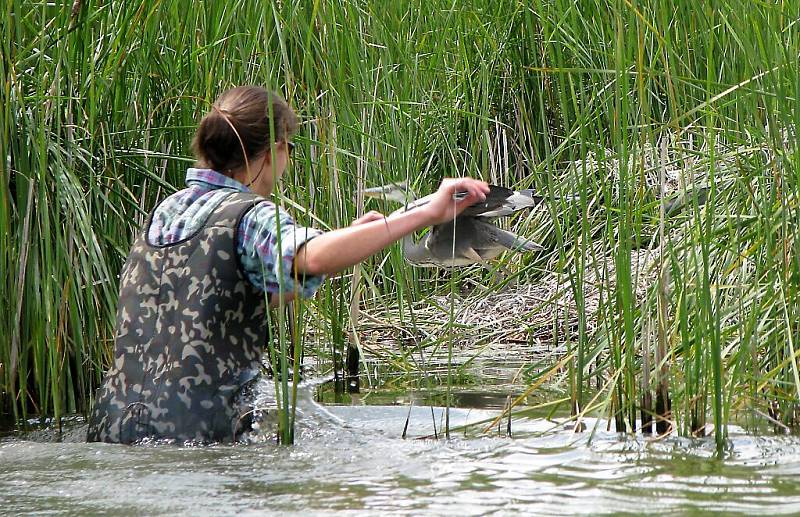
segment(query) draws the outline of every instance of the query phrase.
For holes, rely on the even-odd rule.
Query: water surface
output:
[[[792,514],[800,511],[800,438],[787,436],[752,436],[732,427],[729,451],[722,460],[715,457],[713,440],[673,438],[656,441],[604,431],[604,421],[588,421],[591,432],[578,434],[542,417],[514,421],[514,437],[452,434],[450,440],[418,439],[441,429],[443,408],[412,407],[407,439],[402,438],[408,406],[319,406],[306,395],[301,401],[296,446],[284,448],[264,439],[250,445],[191,447],[168,445],[130,446],[80,443],[86,426],[74,426],[56,443],[53,430],[0,439],[0,513],[50,513],[169,514],[330,513],[481,515],[496,512],[504,514],[693,513]],[[452,426],[491,417],[496,410],[452,409]]]

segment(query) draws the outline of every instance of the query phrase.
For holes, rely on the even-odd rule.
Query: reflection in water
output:
[[[381,406],[317,406],[308,387],[301,398],[296,447],[279,447],[266,440],[250,445],[205,447],[131,446],[79,443],[83,428],[73,429],[64,443],[33,441],[44,434],[0,440],[0,507],[9,514],[34,511],[140,513],[232,513],[242,511],[302,512],[342,510],[475,515],[489,512],[554,514],[666,511],[688,512],[696,510],[749,513],[794,513],[800,511],[800,441],[797,437],[753,437],[731,430],[732,449],[723,460],[714,459],[714,441],[673,438],[653,442],[606,432],[604,422],[587,421],[591,433],[574,434],[543,418],[515,421],[515,437],[468,437],[456,432],[450,441],[400,439],[409,408]],[[442,408],[412,407],[408,433],[412,437],[432,434],[434,417],[439,429]],[[486,419],[496,412],[478,409],[452,409],[452,426]]]

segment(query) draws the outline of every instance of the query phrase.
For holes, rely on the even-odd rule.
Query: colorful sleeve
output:
[[[262,202],[248,212],[242,219],[239,226],[238,250],[243,270],[253,285],[268,292],[277,293],[282,286],[284,292],[294,292],[295,288],[304,297],[312,297],[324,280],[325,276],[297,275],[297,285],[293,269],[294,258],[297,250],[308,241],[323,233],[316,229],[297,226],[289,215],[269,202]],[[280,228],[280,247],[279,242],[278,228]]]

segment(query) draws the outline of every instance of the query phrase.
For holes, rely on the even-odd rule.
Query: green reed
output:
[[[567,367],[573,412],[578,416],[589,409],[610,416],[619,430],[637,430],[641,414],[670,420],[682,434],[700,433],[709,422],[722,448],[727,423],[765,416],[779,426],[795,426],[800,384],[797,363],[799,260],[797,190],[800,173],[796,128],[800,119],[798,68],[800,7],[793,2],[771,3],[725,0],[708,3],[607,0],[417,2],[302,0],[269,4],[245,0],[219,3],[78,1],[71,5],[9,0],[0,23],[3,86],[0,114],[0,230],[3,236],[0,293],[9,303],[0,323],[0,408],[16,417],[84,411],[110,358],[118,273],[134,232],[157,201],[181,186],[194,124],[222,89],[243,82],[274,86],[286,96],[303,119],[298,151],[276,198],[302,223],[324,228],[349,224],[358,212],[355,187],[408,179],[417,192],[428,192],[445,176],[468,174],[503,184],[536,188],[553,197],[539,213],[511,222],[516,229],[539,238],[549,251],[520,261],[503,259],[524,281],[537,281],[543,270],[568,280],[577,329],[556,321],[572,357]],[[396,247],[360,268],[363,308],[398,307],[398,326],[416,326],[412,302],[449,291],[468,274],[490,284],[492,271],[448,274],[408,268]],[[329,283],[299,311],[325,338],[304,346],[342,372],[354,289],[346,275]],[[304,343],[297,326],[279,339],[279,356]],[[678,185],[664,202],[659,200],[661,165]],[[397,368],[425,368],[418,355],[397,353]],[[656,266],[630,259],[646,249],[657,255]],[[669,214],[660,207],[683,196],[683,207]],[[587,397],[592,379],[601,380],[602,395]],[[599,278],[599,296],[589,297],[589,283]],[[579,197],[570,203],[556,199],[573,191]]]

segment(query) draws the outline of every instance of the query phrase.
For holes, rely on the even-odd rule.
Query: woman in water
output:
[[[473,179],[445,179],[426,206],[387,217],[372,211],[346,228],[325,232],[297,226],[288,215],[267,199],[286,168],[293,148],[291,138],[298,126],[297,117],[281,97],[260,87],[244,86],[225,91],[202,119],[192,142],[198,166],[187,170],[186,188],[166,198],[156,207],[134,243],[121,275],[113,363],[101,386],[89,421],[88,440],[128,444],[146,438],[207,442],[233,441],[250,426],[246,389],[259,376],[263,348],[268,344],[267,304],[276,305],[281,292],[286,302],[296,295],[311,297],[326,276],[350,267],[418,229],[449,221],[470,205],[485,198],[489,186]],[[454,202],[453,193],[466,190],[465,199]]]

